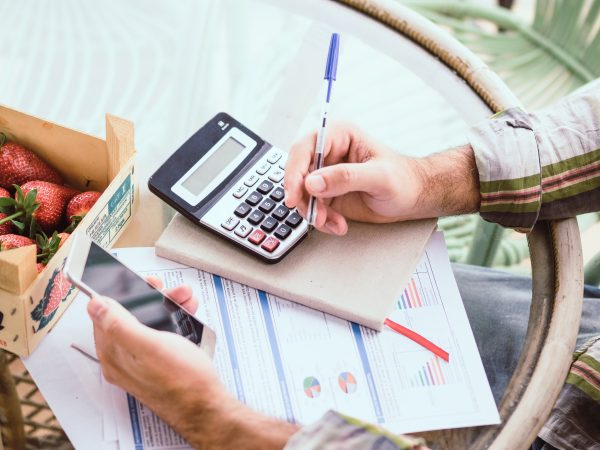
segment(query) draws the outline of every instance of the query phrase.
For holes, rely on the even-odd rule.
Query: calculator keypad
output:
[[[284,205],[284,171],[286,160],[286,154],[280,150],[273,148],[260,158],[256,163],[209,212],[203,219],[214,228],[219,228],[225,234],[252,250],[263,255],[280,254],[295,243],[307,231],[308,225],[298,213]]]

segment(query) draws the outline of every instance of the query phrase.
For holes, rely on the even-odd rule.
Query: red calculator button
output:
[[[264,232],[259,229],[257,229],[249,236],[248,240],[252,243],[256,245],[258,245],[265,239],[266,235]]]
[[[265,240],[261,247],[265,250],[269,252],[273,252],[278,246],[280,242],[280,241],[273,237],[269,237],[269,238]]]

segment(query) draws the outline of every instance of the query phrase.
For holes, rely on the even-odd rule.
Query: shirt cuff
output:
[[[476,125],[470,129],[468,137],[473,149],[479,174],[481,198],[480,214],[482,219],[525,232],[531,231],[537,220],[542,203],[542,174],[538,146],[529,114],[518,108],[512,108],[496,115],[491,118]]]
[[[284,450],[310,450],[314,449],[327,450],[336,450],[341,448],[349,450],[359,449],[364,450],[428,450],[423,439],[394,435],[379,427],[341,414],[330,410],[318,421],[301,429],[290,438]]]

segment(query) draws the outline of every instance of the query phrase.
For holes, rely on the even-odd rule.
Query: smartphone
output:
[[[65,277],[89,297],[101,295],[112,298],[121,304],[143,324],[153,329],[172,332],[183,336],[204,350],[212,357],[214,353],[216,338],[214,331],[194,317],[192,313],[187,311],[161,291],[155,288],[108,252],[84,235],[76,235],[64,268]]]

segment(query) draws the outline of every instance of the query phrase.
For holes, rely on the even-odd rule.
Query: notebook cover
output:
[[[435,219],[380,225],[351,222],[347,235],[340,237],[314,231],[278,264],[264,263],[189,221],[177,213],[156,243],[156,255],[194,267],[307,306],[377,330],[382,330],[384,320],[394,308],[394,304],[405,287],[436,225]]]

